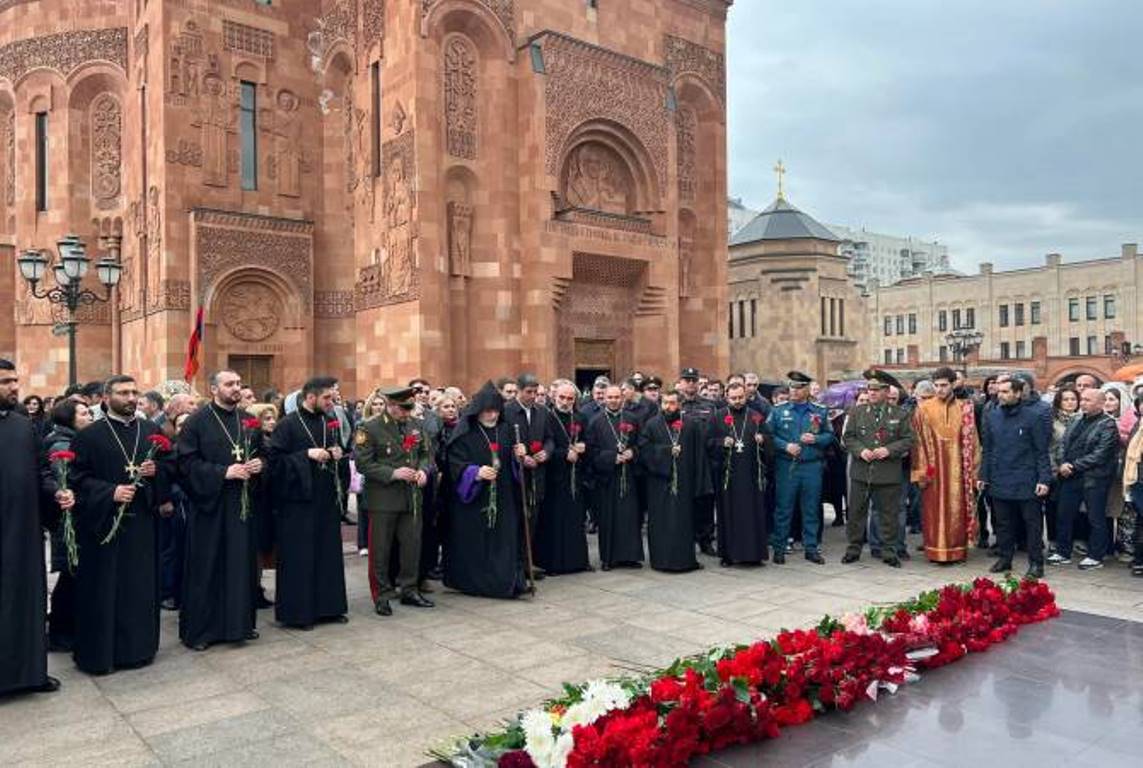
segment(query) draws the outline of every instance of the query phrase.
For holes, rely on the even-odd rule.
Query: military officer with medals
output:
[[[766,421],[767,428],[774,440],[776,495],[775,525],[771,540],[774,564],[784,564],[791,520],[796,502],[802,511],[803,542],[805,559],[821,566],[825,561],[819,550],[820,532],[818,515],[814,513],[820,506],[823,479],[825,451],[835,439],[826,408],[810,401],[810,376],[797,371],[787,373],[790,397],[789,401],[773,407]]]
[[[421,420],[411,415],[416,407],[415,390],[406,387],[379,391],[386,399],[385,411],[378,417],[365,422],[358,427],[354,439],[356,469],[364,476],[363,504],[370,517],[369,555],[371,568],[370,584],[376,613],[382,616],[392,616],[391,598],[399,596],[401,605],[426,608],[434,605],[418,591],[418,572],[421,544],[420,540],[424,509],[424,493],[433,465],[433,447]],[[395,586],[390,579],[390,560],[395,540],[399,548],[399,570]]]
[[[875,504],[878,515],[878,525],[884,545],[882,551],[883,562],[892,567],[900,567],[900,560],[894,548],[899,536],[898,526],[903,477],[903,460],[910,452],[914,438],[909,416],[900,406],[889,404],[886,399],[889,387],[898,384],[890,374],[882,371],[867,370],[864,375],[868,382],[869,403],[854,407],[847,418],[843,433],[844,447],[852,458],[850,467],[849,516],[847,527],[848,546],[842,562],[848,564],[859,561],[865,536],[870,501]]]

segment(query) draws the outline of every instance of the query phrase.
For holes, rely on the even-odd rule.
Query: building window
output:
[[[1079,337],[1069,337],[1069,356],[1080,356],[1080,341]]]
[[[371,171],[374,178],[381,177],[381,85],[380,62],[373,62],[370,69],[371,83],[371,108],[372,112],[370,124],[371,156]]]
[[[884,316],[884,336],[892,336],[892,316]]]
[[[1090,296],[1085,298],[1086,312],[1086,320],[1097,320],[1097,298],[1094,296]]]
[[[1009,323],[1009,306],[1005,304],[999,306],[999,327],[1008,327]]]
[[[1097,336],[1088,336],[1086,340],[1086,355],[1093,356],[1097,354]]]
[[[1000,358],[1003,360],[1008,360],[1010,357],[1010,346],[1009,342],[1000,342]]]
[[[914,313],[910,313],[908,316],[908,334],[917,334],[917,315]]]
[[[938,352],[939,362],[948,362],[948,355],[949,351],[947,346],[941,345]]]
[[[1025,316],[1024,312],[1025,306],[1023,303],[1016,303],[1014,306],[1014,326],[1023,326],[1025,323]]]
[[[738,300],[738,317],[739,337],[741,338],[745,337],[745,300]]]
[[[821,297],[820,318],[820,334],[823,336],[827,335],[827,303],[829,300],[825,297]]]
[[[757,300],[752,298],[750,301],[750,336],[753,338],[756,334],[756,318]]]
[[[939,331],[943,332],[948,330],[948,318],[946,310],[940,310],[938,313],[938,327]]]
[[[904,324],[904,315],[897,315],[895,319],[896,335],[903,335],[905,327]]]
[[[48,112],[38,112],[35,116],[35,180],[36,212],[48,211]]]
[[[248,81],[240,81],[240,114],[239,119],[241,170],[241,186],[243,190],[257,190],[257,119],[256,84]]]
[[[1068,313],[1070,322],[1076,322],[1080,319],[1079,300],[1078,298],[1070,298],[1068,301]]]
[[[889,365],[893,363],[893,355],[892,350],[888,349],[884,349],[883,354],[884,364]]]
[[[1112,342],[1112,339],[1110,335],[1105,335],[1104,340],[1104,354],[1109,355],[1113,354],[1114,350]]]
[[[899,347],[896,351],[896,364],[903,364],[905,361],[905,350]]]
[[[1015,344],[1015,355],[1017,359],[1024,359],[1026,356],[1026,341],[1017,341]]]
[[[963,327],[961,321],[961,309],[954,309],[952,312],[952,319],[953,329],[955,330],[959,329]]]
[[[838,299],[838,306],[839,328],[839,336],[844,337],[845,335],[845,318],[844,299]]]
[[[733,301],[729,303],[728,318],[728,337],[733,340],[734,336],[734,303]]]
[[[964,327],[970,329],[975,328],[975,308],[967,308],[965,311],[965,321]]]
[[[1037,325],[1041,324],[1041,305],[1039,301],[1034,301],[1030,303],[1030,321],[1032,325]]]
[[[1116,315],[1115,296],[1111,295],[1104,295],[1103,299],[1104,313],[1104,319],[1114,319]]]

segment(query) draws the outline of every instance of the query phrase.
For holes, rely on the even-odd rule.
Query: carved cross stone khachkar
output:
[[[470,272],[469,268],[471,256],[471,232],[473,217],[473,209],[471,205],[456,201],[448,203],[448,228],[449,264],[450,274],[456,276],[468,276]]]

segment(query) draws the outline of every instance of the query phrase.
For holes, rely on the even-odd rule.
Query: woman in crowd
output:
[[[59,575],[52,591],[48,625],[49,651],[71,652],[74,633],[74,577],[67,561],[67,553],[63,538],[62,520],[48,520],[51,534],[51,571]],[[64,400],[53,407],[49,430],[43,441],[46,456],[57,451],[68,451],[76,433],[93,422],[91,412],[85,403],[71,400]],[[48,488],[53,495],[58,488],[58,479],[55,468],[47,482]]]
[[[1136,417],[1135,424],[1129,438],[1124,459],[1123,491],[1126,499],[1125,508],[1131,512],[1133,533],[1131,544],[1133,556],[1131,562],[1132,576],[1143,577],[1143,427],[1143,394],[1135,396],[1133,407]]]
[[[255,538],[258,555],[258,595],[254,596],[257,609],[272,608],[273,602],[267,598],[261,579],[263,569],[276,567],[275,546],[275,518],[272,506],[271,484],[266,470],[262,474],[254,485],[253,498],[253,518],[255,529]],[[277,425],[278,417],[277,407],[271,403],[255,403],[249,407],[248,413],[259,420],[259,431],[252,439],[251,446],[254,457],[265,457],[271,434]]]
[[[358,553],[360,557],[368,557],[368,551],[369,515],[363,512],[361,493],[357,493],[357,539]],[[385,409],[385,399],[379,389],[373,391],[363,402],[358,423],[362,424],[382,414]]]
[[[44,401],[40,396],[32,394],[24,398],[23,405],[27,416],[31,422],[38,439],[42,439],[47,432],[52,428],[45,409]]]
[[[1049,553],[1055,550],[1059,484],[1058,467],[1062,462],[1064,445],[1063,440],[1066,430],[1078,411],[1079,403],[1078,393],[1069,385],[1059,389],[1053,398],[1051,411],[1052,421],[1052,431],[1050,443],[1049,455],[1053,476],[1052,488],[1046,504],[1046,527],[1049,544]],[[1084,521],[1078,518],[1074,523],[1078,527]],[[1086,532],[1082,538],[1086,539]]]
[[[1131,554],[1133,548],[1134,514],[1125,513],[1124,495],[1114,482],[1109,490],[1106,516],[1109,520],[1109,531],[1114,531],[1113,550],[1119,560],[1123,562],[1130,562]],[[1103,386],[1104,402],[1103,411],[1118,423],[1125,409],[1121,390],[1112,383]],[[1123,477],[1124,457],[1128,435],[1121,433],[1116,459],[1115,477]]]
[[[446,543],[446,532],[448,528],[447,512],[451,497],[451,486],[447,453],[447,445],[458,423],[459,407],[455,398],[443,392],[436,398],[434,410],[440,421],[440,432],[434,444],[436,471],[425,493],[425,514],[422,531],[422,554],[420,568],[422,579],[421,592],[425,591],[424,579],[438,581],[442,579],[441,555]]]

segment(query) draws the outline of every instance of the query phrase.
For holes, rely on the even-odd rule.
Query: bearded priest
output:
[[[604,408],[591,421],[587,430],[587,454],[591,461],[593,475],[596,485],[593,501],[599,528],[599,551],[603,570],[607,571],[616,566],[640,568],[644,557],[634,471],[636,456],[637,425],[626,417],[622,409],[622,395],[619,386],[607,386],[604,397]]]

